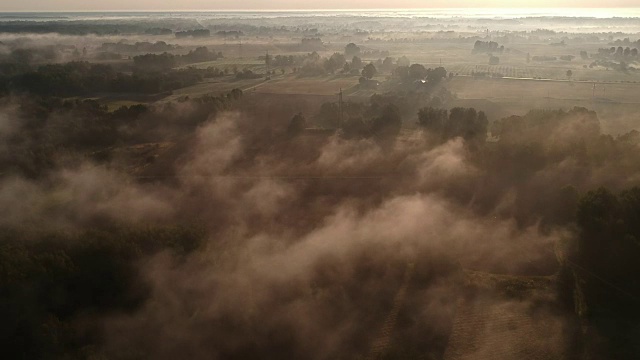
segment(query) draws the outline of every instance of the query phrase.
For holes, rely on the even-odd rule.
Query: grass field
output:
[[[358,77],[324,77],[302,78],[296,78],[291,76],[283,78],[277,78],[258,87],[254,90],[258,93],[291,94],[337,95],[341,88],[343,91],[358,85]]]
[[[594,89],[594,83],[588,82],[562,81],[547,81],[477,78],[465,77],[456,77],[448,82],[446,86],[462,98],[509,99],[520,99],[545,98],[580,100],[592,100],[628,103],[640,103],[640,84],[632,83],[622,83],[596,84]]]
[[[515,114],[521,115],[534,108],[569,109],[575,106],[582,106],[597,111],[604,131],[613,134],[626,132],[637,127],[640,117],[636,108],[640,101],[640,71],[627,73],[599,68],[587,68],[592,59],[580,59],[579,52],[585,50],[594,54],[603,43],[577,43],[564,46],[552,46],[545,41],[535,44],[504,44],[509,51],[499,55],[500,65],[488,65],[488,54],[471,54],[472,43],[466,42],[444,41],[438,42],[421,41],[414,44],[372,41],[360,44],[365,49],[389,50],[391,57],[398,58],[405,55],[414,63],[420,63],[429,68],[444,66],[448,71],[459,75],[443,85],[457,95],[458,100],[449,105],[472,107],[483,110],[493,119]],[[373,94],[395,90],[385,82],[387,74],[379,74],[380,87],[373,89],[361,89],[358,85],[358,76],[332,76],[300,78],[288,70],[286,75],[281,75],[278,68],[272,68],[278,72],[267,81],[264,77],[247,80],[236,80],[233,75],[215,79],[208,79],[201,83],[175,91],[163,100],[172,100],[185,96],[217,95],[226,93],[235,88],[260,95],[325,96],[332,98],[342,89],[346,97],[366,99]],[[197,68],[215,67],[231,71],[235,68],[240,71],[247,69],[261,75],[267,70],[264,61],[259,58],[267,50],[274,55],[288,53],[270,42],[245,43],[241,49],[236,43],[216,47],[228,56],[219,60],[188,65]],[[121,97],[104,99],[104,103],[112,110],[124,105],[150,102],[154,100]],[[572,55],[576,57],[571,61],[526,62],[527,52],[532,56],[540,55],[551,56]],[[342,51],[344,45],[336,43],[327,45],[326,51],[321,51],[321,56],[329,56],[336,51]],[[484,72],[490,74],[499,74],[507,78],[473,78],[469,76],[474,72]],[[567,69],[573,72],[570,82],[567,77]],[[362,56],[365,62],[378,60]]]
[[[584,107],[596,111],[601,121],[602,131],[614,135],[624,133],[636,128],[640,125],[640,112],[637,107],[640,102],[640,84],[628,83],[606,84],[596,84],[595,91],[592,83],[560,81],[520,80],[500,79],[476,79],[469,77],[457,77],[446,82],[445,86],[457,95],[459,100],[455,102],[454,106],[472,106],[487,112],[491,120],[497,118],[512,115],[522,115],[532,109],[568,109],[578,106]]]
[[[261,60],[256,57],[247,57],[245,58],[223,58],[213,61],[204,62],[191,64],[180,67],[185,68],[192,67],[196,68],[205,69],[211,67],[216,67],[220,69],[228,68],[230,70],[235,66],[238,70],[242,70],[246,68],[253,71],[258,70],[266,71],[265,60]]]
[[[567,80],[566,72],[570,69],[573,73],[571,79],[577,81],[610,82],[630,83],[640,82],[640,73],[631,72],[627,73],[599,68],[589,69],[585,69],[581,66],[567,61],[565,64],[554,62],[546,65],[538,64],[504,64],[498,65],[476,64],[455,64],[446,66],[448,71],[462,75],[470,75],[474,72],[484,72],[490,74],[499,74],[505,77],[524,78],[550,79],[557,80]]]
[[[233,88],[246,89],[255,86],[264,82],[264,78],[237,80],[235,80],[232,76],[205,81],[201,83],[173,91],[173,94],[164,99],[165,101],[174,99],[185,96],[200,96],[209,94],[214,95],[224,94],[230,92]]]
[[[596,53],[598,48],[605,46],[600,43],[585,43],[569,44],[565,46],[552,46],[548,43],[530,44],[520,44],[516,43],[504,44],[509,51],[502,54],[496,54],[500,59],[500,64],[493,66],[488,65],[488,54],[472,54],[471,50],[473,45],[469,43],[419,43],[410,45],[399,43],[388,43],[370,44],[371,47],[388,49],[393,57],[407,56],[412,62],[423,64],[427,67],[434,67],[443,66],[449,71],[463,75],[469,75],[473,72],[499,73],[508,77],[538,78],[559,80],[567,79],[566,72],[570,69],[573,73],[572,79],[577,80],[604,82],[640,82],[640,71],[631,71],[627,73],[599,68],[588,68],[593,59],[582,60],[578,54],[584,50],[590,53]],[[555,56],[559,60],[546,62],[525,61],[527,52],[532,56]],[[576,57],[571,61],[563,61],[558,58],[563,55],[572,55]]]

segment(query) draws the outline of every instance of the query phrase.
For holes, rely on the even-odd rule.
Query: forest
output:
[[[637,22],[622,18],[523,17],[500,20],[465,16],[426,17],[381,13],[375,16],[344,13],[201,13],[118,14],[97,18],[80,14],[8,14],[0,19],[0,205],[5,210],[0,220],[0,342],[9,359],[589,359],[636,359],[640,353],[640,160]]]

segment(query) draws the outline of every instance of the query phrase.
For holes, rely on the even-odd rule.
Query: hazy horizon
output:
[[[515,8],[519,9],[564,8],[637,8],[637,3],[630,0],[613,0],[602,6],[602,2],[590,1],[565,0],[557,1],[543,0],[513,3],[513,1],[495,0],[486,1],[481,4],[466,0],[438,0],[427,2],[420,0],[402,0],[396,1],[391,4],[381,0],[364,1],[360,0],[341,1],[335,0],[326,0],[320,4],[311,2],[306,3],[290,0],[277,0],[266,3],[256,0],[250,0],[240,3],[229,0],[221,0],[214,3],[204,0],[192,0],[179,3],[166,0],[141,0],[134,3],[123,0],[116,0],[99,3],[89,3],[78,0],[62,0],[54,2],[42,0],[23,0],[25,1],[0,4],[0,12],[89,11],[262,11],[303,10],[307,11],[320,10],[383,10],[406,9],[432,9],[473,8],[494,9]]]
[[[192,16],[196,14],[206,15],[213,14],[223,14],[223,18],[230,16],[242,19],[245,15],[251,18],[258,16],[276,17],[289,16],[331,16],[335,13],[347,16],[371,17],[446,18],[496,18],[507,19],[547,17],[594,18],[604,19],[611,18],[635,18],[640,17],[640,7],[630,8],[613,7],[587,8],[563,8],[559,7],[533,8],[504,7],[500,8],[482,7],[472,8],[450,7],[448,8],[439,8],[349,9],[214,9],[144,10],[64,10],[0,11],[1,17],[27,19],[50,19],[50,16],[37,16],[41,14],[56,14],[63,18],[67,15],[86,18],[85,14],[95,14],[102,19],[108,19],[110,14],[117,14],[115,18],[128,15],[135,16],[153,14],[175,16]]]
[[[320,3],[288,0],[85,1],[74,0],[0,0],[0,208],[7,209],[0,219],[0,345],[7,359],[213,360],[232,359],[367,359],[404,360],[640,359],[640,170],[640,5],[629,0],[606,2],[567,0],[530,2],[441,0],[326,0]]]

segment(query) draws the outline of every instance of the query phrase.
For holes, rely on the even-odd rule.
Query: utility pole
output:
[[[268,51],[267,49],[265,58],[266,70],[266,80],[270,80],[271,79],[270,72],[270,61]]]
[[[338,128],[341,128],[343,123],[343,92],[341,88],[340,87],[339,98],[339,121]]]

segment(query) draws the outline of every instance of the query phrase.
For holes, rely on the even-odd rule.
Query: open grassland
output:
[[[220,79],[207,80],[201,83],[173,91],[173,94],[163,100],[171,100],[186,96],[195,97],[193,96],[212,95],[218,95],[227,93],[236,88],[243,90],[255,86],[264,82],[264,78],[251,79],[237,80],[231,77],[218,78]]]
[[[529,44],[503,44],[507,50],[501,54],[494,54],[500,58],[500,65],[489,65],[489,55],[482,53],[472,54],[473,45],[469,43],[449,43],[443,42],[409,44],[405,43],[370,43],[369,47],[389,50],[391,56],[396,58],[407,56],[413,63],[420,63],[428,67],[444,66],[448,71],[464,75],[469,75],[473,72],[486,72],[490,74],[500,74],[507,77],[554,79],[558,80],[567,79],[567,69],[573,72],[572,79],[577,80],[601,82],[640,82],[640,71],[621,72],[598,67],[588,68],[594,59],[580,59],[580,51],[586,51],[591,54],[596,53],[598,48],[606,45],[594,43],[567,44],[566,46],[553,46],[549,43]],[[531,58],[535,56],[552,56],[559,59],[553,61],[538,62],[533,60],[527,63],[527,52]],[[575,58],[571,61],[564,61],[559,58],[564,55],[571,55]],[[365,58],[370,61],[378,60]]]
[[[303,94],[326,95],[337,95],[342,88],[343,91],[358,85],[358,77],[351,76],[349,77],[320,77],[296,78],[291,76],[284,78],[278,78],[261,85],[254,90],[258,93],[291,94]]]
[[[240,71],[248,69],[254,72],[266,72],[266,67],[264,59],[260,59],[257,57],[245,57],[243,58],[222,58],[217,60],[191,64],[180,67],[183,68],[187,68],[191,67],[195,68],[204,69],[211,67],[215,67],[222,70],[228,69],[231,73],[234,68]]]
[[[488,66],[488,54],[472,54],[473,43],[444,40],[409,43],[351,39],[359,44],[364,51],[385,50],[396,59],[404,55],[414,63],[424,64],[428,68],[443,66],[450,72],[459,75],[443,83],[446,88],[457,95],[459,99],[447,105],[473,107],[485,111],[491,120],[510,115],[521,115],[533,108],[569,109],[575,106],[581,106],[597,111],[601,120],[603,131],[613,134],[623,133],[635,128],[638,122],[638,112],[635,108],[640,101],[640,73],[632,70],[627,73],[597,67],[588,68],[593,59],[580,59],[580,51],[595,53],[602,43],[569,43],[565,46],[554,46],[543,40],[536,44],[504,43],[497,39],[508,50],[499,55],[501,64]],[[383,93],[396,90],[392,82],[385,82],[391,74],[379,73],[377,78],[381,84],[376,88],[360,88],[357,76],[330,75],[315,77],[299,77],[288,68],[283,76],[278,67],[272,67],[276,72],[269,81],[265,79],[266,66],[261,58],[268,50],[270,55],[305,54],[310,51],[295,50],[290,39],[256,40],[256,43],[216,43],[215,49],[223,51],[226,57],[213,61],[187,65],[198,68],[215,67],[229,72],[228,76],[212,79],[205,79],[202,83],[176,90],[169,96],[163,95],[164,100],[173,100],[187,96],[218,95],[226,93],[235,88],[261,95],[329,96],[328,100],[337,99],[336,95],[342,90],[347,99],[365,99],[376,93]],[[116,97],[99,98],[112,111],[124,105],[154,102],[157,98]],[[325,41],[325,49],[318,51],[321,56],[329,56],[334,52],[342,52],[347,39]],[[576,57],[571,61],[527,62],[527,52],[532,56],[553,56],[572,55]],[[262,76],[255,79],[237,80],[233,74],[234,69],[240,71],[247,69]],[[361,55],[364,62],[375,61],[379,56]],[[470,77],[474,73],[487,73],[487,77],[477,78]],[[570,80],[567,76],[567,69],[573,72]],[[506,78],[491,78],[492,74]]]
[[[580,106],[596,111],[600,119],[603,132],[614,135],[624,133],[636,128],[640,122],[640,112],[637,107],[640,102],[640,84],[626,83],[596,84],[595,91],[593,83],[557,81],[523,80],[457,77],[446,82],[446,87],[458,96],[458,100],[450,105],[459,106],[473,106],[480,110],[486,111],[491,120],[511,115],[522,115],[532,109],[570,109],[576,106]]]
[[[572,71],[572,75],[571,79],[575,81],[633,83],[640,82],[640,73],[634,72],[625,73],[618,71],[608,70],[598,67],[592,69],[583,67],[577,64],[570,62],[559,62],[558,61],[545,64],[540,63],[520,64],[511,64],[503,62],[498,65],[459,63],[446,66],[447,70],[456,74],[470,76],[474,73],[487,73],[487,76],[498,75],[505,77],[543,79],[564,80],[568,80],[567,73],[568,69]]]
[[[526,100],[534,98],[545,98],[576,100],[590,100],[627,103],[640,103],[640,84],[630,83],[618,83],[596,84],[589,82],[562,81],[525,80],[460,77],[456,77],[447,82],[447,87],[461,98],[508,99],[516,99]]]

